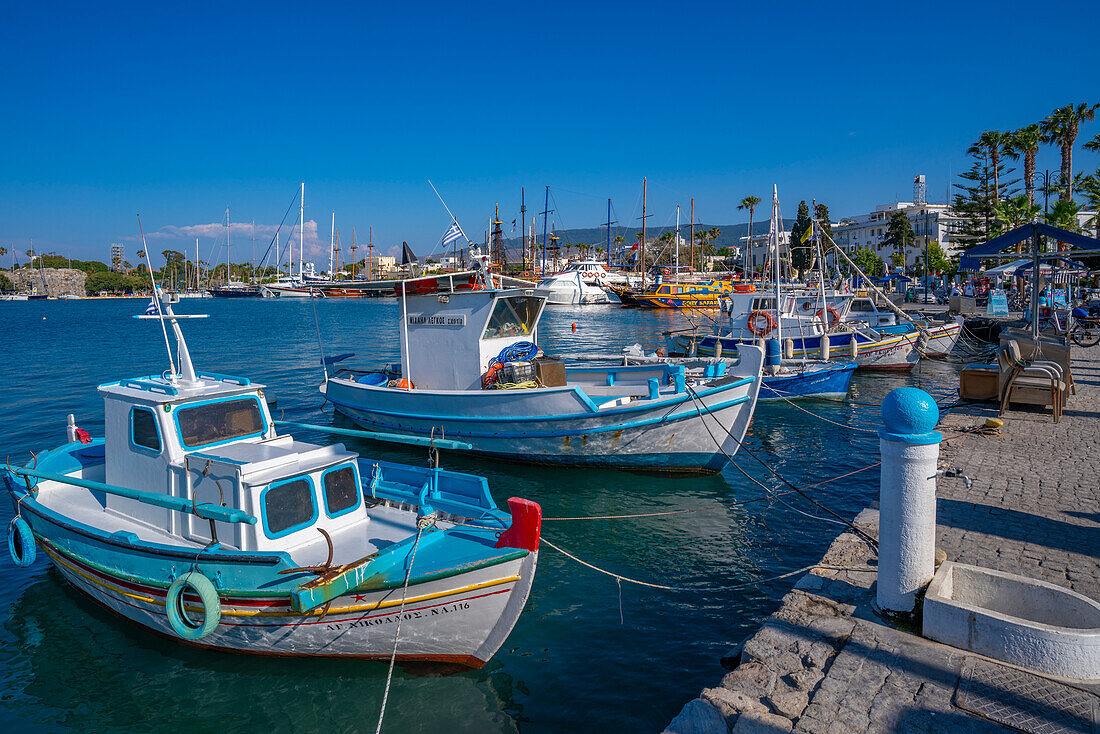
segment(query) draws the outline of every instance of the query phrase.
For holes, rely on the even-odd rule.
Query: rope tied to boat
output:
[[[761,387],[769,390],[782,400],[801,411],[811,416],[829,424],[843,428],[847,428],[854,431],[869,433],[877,433],[876,429],[868,429],[841,423],[829,419],[809,411],[783,395],[781,391],[762,383]]]
[[[734,439],[742,449],[765,469],[799,495],[836,519],[825,518],[802,511],[779,498],[772,489],[750,475],[734,461],[731,455],[727,453],[722,444],[714,434],[704,418],[701,422],[719,450],[733,466],[747,478],[758,486],[774,499],[798,514],[817,520],[845,526],[870,545],[877,554],[878,548],[877,540],[858,528],[855,524],[811,497],[779,473],[745,446],[744,442],[729,431],[713,413],[708,405],[700,399],[692,386],[688,385],[686,390],[701,411],[706,411],[730,438]]]
[[[667,591],[680,592],[700,592],[704,593],[725,592],[743,589],[748,587],[786,578],[810,571],[816,568],[827,570],[839,570],[863,572],[877,572],[877,568],[870,566],[852,566],[818,563],[773,576],[733,585],[701,587],[677,586],[662,584],[631,578],[597,566],[584,560],[555,544],[543,536],[540,541],[579,564],[605,575],[610,576],[620,583],[620,590],[623,581],[644,587]]]
[[[423,532],[434,525],[436,521],[436,516],[432,514],[418,517],[416,525],[417,530],[403,584],[401,602],[397,614],[397,619],[394,639],[378,721],[375,734],[380,734],[387,705],[394,670],[403,614],[407,598],[407,591],[411,577],[417,549]]]

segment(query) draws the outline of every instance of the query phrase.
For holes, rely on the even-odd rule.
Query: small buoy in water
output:
[[[575,332],[577,328],[575,321],[571,326],[573,332]]]
[[[42,320],[46,320],[46,317],[44,316],[43,315]]]

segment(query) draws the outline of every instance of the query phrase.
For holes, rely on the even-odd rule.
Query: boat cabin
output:
[[[171,510],[111,493],[100,499],[106,511],[142,528],[141,537],[178,536],[204,545],[213,542],[244,551],[291,551],[302,546],[318,544],[320,529],[328,533],[343,557],[366,550],[366,533],[346,532],[368,520],[362,496],[357,456],[340,445],[318,446],[276,434],[262,387],[243,378],[199,372],[193,380],[169,381],[159,376],[123,380],[98,386],[105,402],[104,481],[115,486],[184,498],[199,506],[205,503],[235,507],[258,518],[256,525],[222,522]]]
[[[508,347],[524,342],[537,343],[537,327],[547,297],[529,289],[447,290],[442,283],[438,291],[400,296],[401,308],[400,335],[401,339],[402,375],[418,389],[445,390],[480,390],[482,377],[492,360]]]

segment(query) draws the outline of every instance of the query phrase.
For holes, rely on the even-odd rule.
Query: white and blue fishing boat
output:
[[[452,289],[445,277],[407,281],[399,286],[401,364],[371,371],[342,370],[327,378],[320,389],[337,410],[365,428],[422,437],[443,435],[471,444],[476,454],[537,463],[696,473],[718,473],[738,449],[751,420],[759,390],[763,353],[753,346],[742,350],[738,365],[721,378],[689,379],[683,367],[668,364],[606,367],[564,367],[560,361],[538,355],[538,325],[546,299],[533,289],[499,289],[483,282],[478,290]]]
[[[308,444],[277,430],[284,425],[337,432],[341,430],[272,420],[262,386],[246,379],[194,370],[180,327],[169,303],[145,316],[173,329],[178,347],[170,369],[160,374],[99,385],[104,401],[105,435],[95,439],[68,419],[68,443],[38,454],[27,466],[7,467],[2,474],[16,514],[9,530],[9,550],[16,565],[30,566],[40,551],[74,587],[129,621],[184,642],[225,651],[285,656],[323,656],[433,661],[479,667],[492,657],[510,633],[525,604],[535,572],[541,514],[536,504],[512,498],[510,515],[496,508],[483,477],[440,470],[438,464],[416,467],[363,458],[341,446]],[[462,448],[456,441],[370,435],[374,437],[444,448]]]

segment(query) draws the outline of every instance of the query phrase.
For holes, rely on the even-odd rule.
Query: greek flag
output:
[[[158,314],[158,306],[155,296],[151,299],[145,311],[145,315],[154,315]]]
[[[442,245],[445,246],[456,240],[466,236],[464,234],[456,220],[443,236]]]

